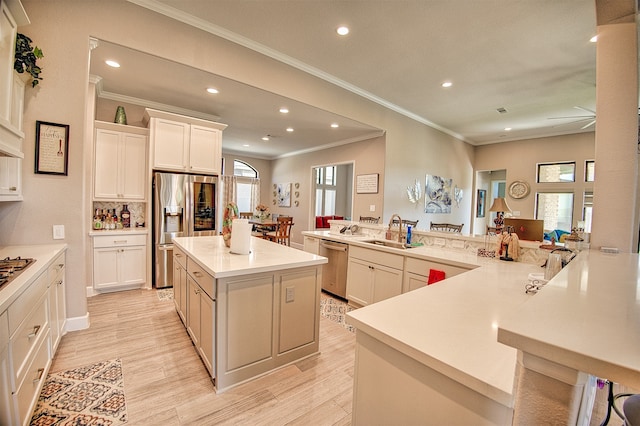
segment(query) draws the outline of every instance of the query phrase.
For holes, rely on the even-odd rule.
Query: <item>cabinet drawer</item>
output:
[[[49,329],[47,310],[47,300],[45,294],[41,299],[30,315],[21,323],[16,332],[11,338],[11,352],[16,383],[20,383],[24,377],[33,348],[40,342],[41,338]]]
[[[408,257],[406,260],[405,272],[421,275],[426,277],[429,276],[430,269],[434,269],[444,271],[446,278],[448,278],[470,270],[465,268],[432,261]]]
[[[61,276],[65,266],[65,254],[63,253],[58,256],[48,268],[48,282],[51,283],[58,281],[58,278]]]
[[[37,399],[48,371],[50,360],[47,341],[48,334],[40,343],[27,369],[24,381],[18,385],[16,395],[16,400],[18,408],[18,413],[21,424],[28,424],[27,420],[31,415]]]
[[[207,293],[210,298],[215,300],[216,297],[215,292],[215,282],[214,278],[190,258],[187,258],[187,271],[203,290]]]
[[[116,235],[94,236],[93,239],[93,244],[94,248],[112,247],[129,246],[133,246],[146,245],[146,235],[142,234],[130,235]]]
[[[174,245],[173,254],[175,261],[176,262],[186,269],[186,261],[187,257],[185,253],[179,247]]]
[[[32,309],[43,295],[47,292],[48,282],[46,273],[41,273],[35,280],[22,294],[14,303],[9,306],[8,311],[9,332],[11,337],[12,336],[24,319],[28,316]]]
[[[400,255],[392,254],[379,250],[368,249],[356,246],[351,246],[349,250],[349,257],[357,258],[365,261],[382,265],[392,268],[402,270],[404,266],[404,256]]]

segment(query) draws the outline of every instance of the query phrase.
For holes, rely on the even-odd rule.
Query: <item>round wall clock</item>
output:
[[[520,199],[525,197],[529,194],[530,190],[529,184],[524,181],[514,181],[509,187],[509,194],[512,198],[516,199]]]

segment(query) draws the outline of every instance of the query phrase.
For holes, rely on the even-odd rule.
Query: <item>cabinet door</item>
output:
[[[117,265],[118,261],[118,254],[119,248],[110,247],[108,248],[102,248],[94,249],[93,256],[94,286],[96,289],[116,286],[119,284]]]
[[[96,129],[94,173],[94,198],[104,198],[113,199],[119,197],[117,171],[119,167],[118,154],[120,139],[120,132],[102,129]]]
[[[374,272],[372,264],[351,257],[348,262],[347,287],[347,299],[359,306],[365,306],[373,302],[373,274]]]
[[[174,256],[174,272],[173,279],[174,301],[177,313],[178,313],[183,323],[187,324],[186,323],[185,312],[186,314],[186,300],[187,296],[186,271],[184,267],[178,263]]]
[[[146,136],[133,134],[123,133],[121,144],[121,158],[118,176],[120,180],[120,192],[123,198],[130,199],[144,200],[146,197],[146,151],[147,140]]]
[[[320,250],[320,239],[312,237],[306,236],[304,236],[303,244],[303,251],[318,255]]]
[[[16,424],[16,421],[13,416],[13,399],[11,383],[10,379],[11,375],[9,368],[8,346],[0,346],[0,424],[7,425]]]
[[[219,174],[221,169],[221,131],[205,127],[195,125],[191,125],[190,137],[189,160],[190,172],[212,174]]]
[[[187,274],[187,280],[186,278],[188,292],[187,293],[187,330],[196,348],[200,346],[200,340],[201,332],[200,328],[201,306],[201,298],[200,294],[202,291],[196,282]]]
[[[426,286],[428,281],[428,277],[414,273],[409,272],[405,272],[404,277],[403,288],[403,292],[413,291],[414,290]]]
[[[214,379],[215,377],[215,361],[214,344],[215,322],[215,301],[208,297],[205,292],[200,292],[200,305],[201,309],[200,316],[200,344],[199,351],[209,372]]]
[[[10,157],[0,157],[0,201],[11,201],[22,200],[22,188],[21,184],[22,180],[22,159]]]
[[[190,125],[185,123],[176,122],[159,118],[153,118],[153,148],[154,156],[153,167],[160,170],[183,171],[187,170],[189,142],[189,131]]]
[[[132,247],[120,248],[118,259],[118,264],[120,283],[124,285],[140,284],[146,281],[146,246],[130,246]]]
[[[402,290],[402,279],[403,271],[377,264],[373,266],[373,276],[374,278],[372,303],[387,299],[401,294]]]
[[[11,95],[13,80],[13,66],[14,58],[15,38],[17,30],[17,25],[11,13],[8,9],[6,0],[0,3],[0,64],[3,64],[0,68],[0,117],[6,122],[10,122]]]

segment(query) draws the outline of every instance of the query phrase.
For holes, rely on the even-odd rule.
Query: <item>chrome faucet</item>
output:
[[[398,239],[396,240],[400,243],[402,243],[402,225],[403,223],[401,217],[397,214],[393,214],[390,219],[389,226],[388,224],[389,231],[389,235],[388,239],[392,239],[390,237],[390,230],[393,224],[393,220],[397,217],[399,224]]]

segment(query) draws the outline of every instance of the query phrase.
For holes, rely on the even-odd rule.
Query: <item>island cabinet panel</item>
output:
[[[186,256],[180,249],[174,246],[174,263],[173,279],[174,303],[178,314],[183,323],[186,324],[186,313],[187,291],[186,274],[187,276],[186,267]]]
[[[319,282],[316,271],[313,269],[289,274],[282,274],[279,287],[281,312],[279,320],[280,334],[278,354],[281,354],[290,350],[312,343],[317,340],[316,330],[318,325],[315,318],[320,305],[317,295],[316,282]]]
[[[405,265],[403,284],[403,293],[414,290],[427,285],[430,271],[432,269],[445,272],[445,278],[449,278],[468,271],[472,269],[428,260],[407,257]]]
[[[201,270],[199,266],[195,267],[187,260],[187,265],[186,285],[187,291],[186,314],[186,324],[187,330],[198,352],[211,376],[215,378],[215,354],[214,350],[215,328],[215,302],[214,298],[210,297],[204,289],[214,279],[209,274]]]
[[[402,288],[404,256],[386,253],[378,250],[373,250],[357,247],[350,247],[347,277],[347,298],[350,304],[358,307],[365,306],[401,294]]]

